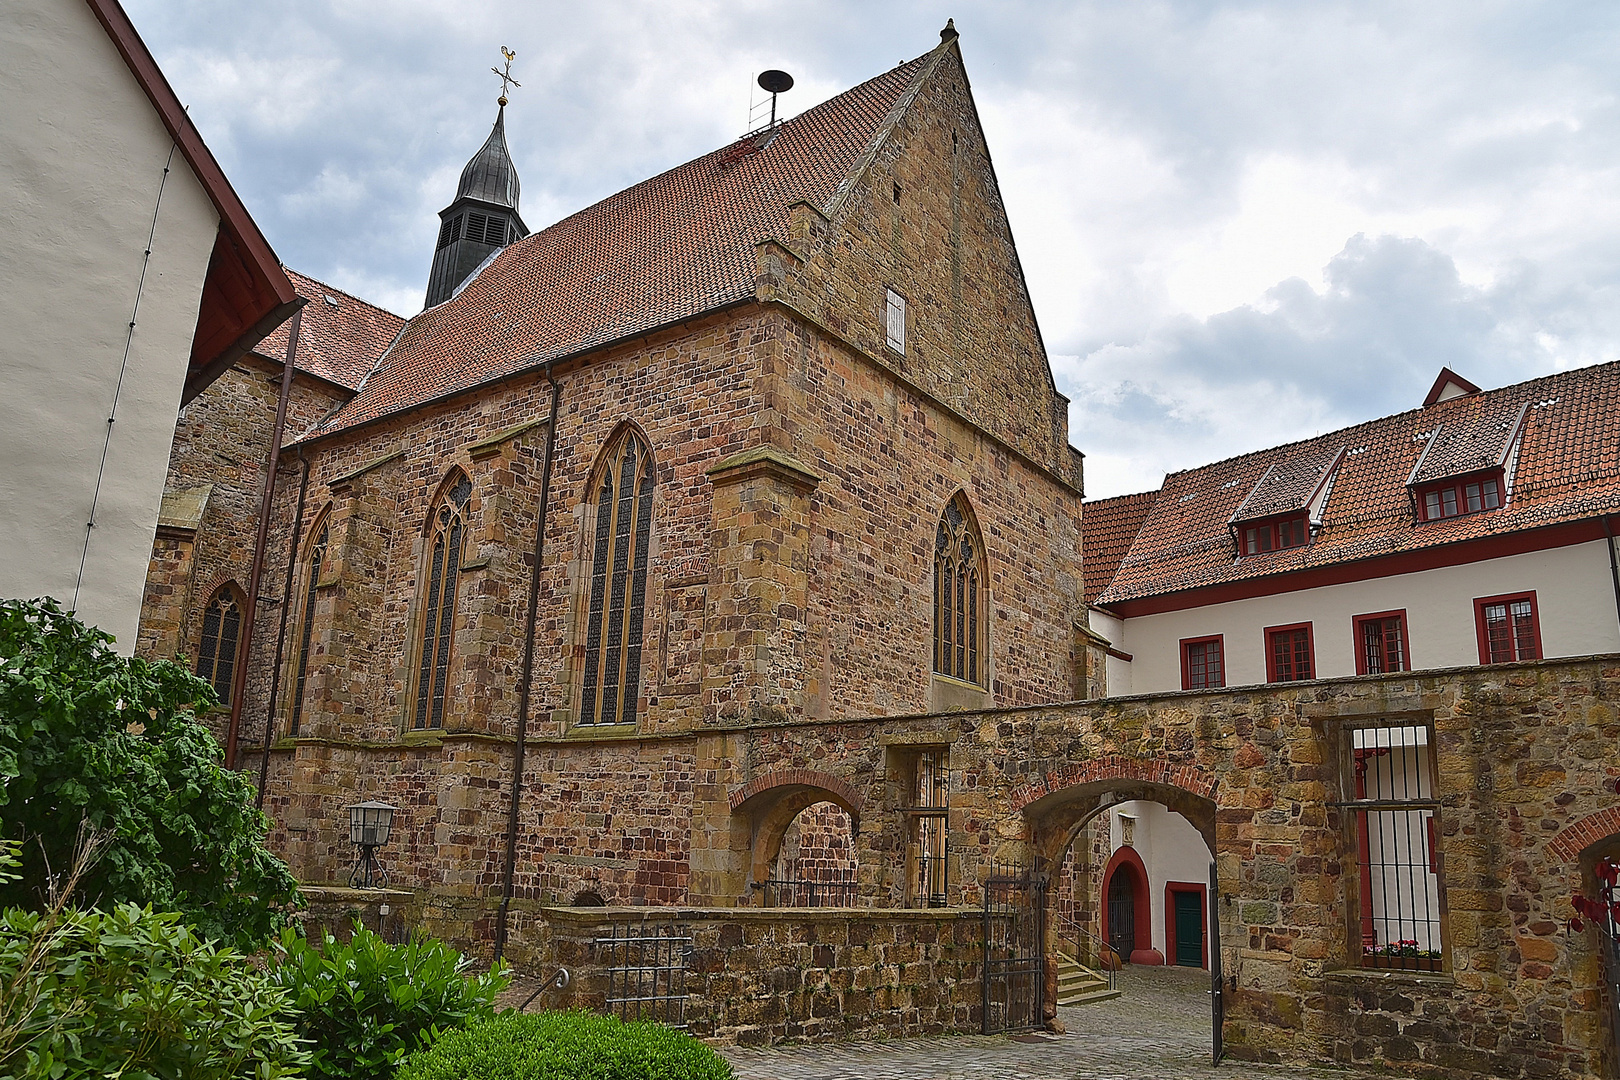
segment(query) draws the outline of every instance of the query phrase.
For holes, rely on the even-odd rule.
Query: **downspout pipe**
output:
[[[284,583],[277,641],[271,673],[271,684],[264,733],[260,772],[255,804],[255,809],[262,810],[267,782],[269,752],[273,740],[281,679],[281,673],[297,556],[300,544],[310,468],[304,449],[300,444],[298,451],[301,473],[295,518],[291,535]]]
[[[1620,619],[1620,564],[1617,560],[1614,535],[1612,531],[1609,519],[1609,515],[1605,514],[1602,518],[1608,551],[1616,603],[1617,619]]]
[[[493,960],[497,963],[502,959],[507,938],[510,903],[514,895],[516,846],[525,759],[527,725],[529,718],[538,603],[557,430],[560,414],[561,383],[555,381],[549,363],[544,371],[551,390],[550,415],[542,474],[525,627],[525,642],[520,672],[517,731],[514,749],[510,798],[505,844],[502,897],[496,920]]]
[[[259,596],[275,488],[276,474],[293,378],[294,360],[299,340],[304,300],[301,296],[291,318],[281,384],[267,458],[258,518],[257,536],[249,575],[247,606],[243,617],[242,638],[232,682],[230,709],[225,751],[225,764],[228,769],[236,769],[238,744],[249,662],[252,654]]]

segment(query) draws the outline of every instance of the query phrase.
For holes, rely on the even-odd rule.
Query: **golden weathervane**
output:
[[[503,45],[501,49],[505,62],[504,69],[491,67],[491,71],[499,76],[502,81],[502,91],[497,103],[504,108],[508,103],[507,90],[509,85],[516,87],[522,87],[520,83],[510,75],[511,64],[515,59],[516,53]]]

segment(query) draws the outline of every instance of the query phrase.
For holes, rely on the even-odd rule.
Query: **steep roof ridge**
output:
[[[1388,424],[1407,416],[1415,416],[1433,409],[1479,408],[1483,399],[1525,388],[1604,368],[1620,368],[1620,361],[1611,361],[1553,373],[1471,395],[1373,418],[1306,438],[1262,448],[1200,465],[1165,473],[1165,485],[1173,478],[1183,477],[1222,465],[1239,462],[1292,449],[1378,425]]]
[[[955,46],[957,38],[953,37],[943,41],[931,51],[909,62],[925,61],[913,77],[873,136],[866,150],[859,156],[822,209],[825,216],[832,220],[841,211],[872,165],[879,153],[949,49]]]
[[[367,307],[401,321],[408,321],[406,317],[397,314],[352,292],[333,285],[325,281],[282,264],[283,270],[291,277],[300,278],[326,291],[353,300]]]

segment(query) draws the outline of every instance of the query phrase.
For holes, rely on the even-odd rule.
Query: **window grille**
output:
[[[1538,623],[1534,594],[1526,594],[1519,596],[1490,598],[1476,602],[1481,645],[1481,663],[1508,663],[1539,659],[1541,654]]]
[[[1183,689],[1208,689],[1224,687],[1224,661],[1221,637],[1207,639],[1183,641]]]
[[[234,586],[225,585],[215,592],[205,609],[196,672],[213,687],[221,705],[229,705],[238,653],[242,612]]]
[[[1426,726],[1409,725],[1362,728],[1351,731],[1355,800],[1349,807],[1355,816],[1359,869],[1359,913],[1361,966],[1410,970],[1440,970],[1442,955],[1440,907],[1439,857],[1435,847],[1435,814],[1439,806],[1433,796],[1431,743]]]
[[[948,505],[937,529],[934,563],[934,672],[983,686],[987,680],[982,656],[987,613],[984,609],[982,546],[962,495],[958,494]]]
[[[304,594],[302,622],[289,729],[290,734],[296,736],[299,732],[304,702],[315,614],[316,591],[329,542],[330,522],[328,518],[323,520],[310,550]]]
[[[1358,658],[1358,674],[1382,674],[1410,670],[1406,649],[1403,617],[1398,614],[1383,616],[1356,619]]]
[[[911,842],[910,902],[912,907],[942,907],[947,904],[948,872],[948,769],[946,748],[921,750],[917,756],[913,800],[914,808]]]
[[[652,1021],[681,1030],[687,1026],[686,1006],[687,998],[686,978],[694,943],[687,928],[674,924],[652,924],[644,922],[638,925],[612,923],[609,935],[595,938],[593,953],[603,970],[606,982],[605,1011],[625,1021]]]
[[[631,724],[637,717],[644,633],[644,615],[655,469],[648,449],[637,436],[628,431],[609,448],[598,485],[580,720],[585,725]]]
[[[456,608],[458,577],[463,557],[468,505],[472,488],[468,478],[463,474],[445,495],[431,517],[430,559],[425,574],[428,592],[423,614],[414,726],[418,729],[443,727],[449,665]]]
[[[1310,626],[1273,628],[1267,631],[1268,646],[1269,680],[1275,682],[1302,681],[1314,678],[1314,660]]]
[[[886,291],[886,302],[885,323],[887,344],[889,348],[903,355],[905,351],[906,337],[906,307],[904,298],[891,289]]]

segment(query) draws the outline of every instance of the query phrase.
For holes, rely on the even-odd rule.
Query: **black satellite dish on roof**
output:
[[[776,121],[776,96],[780,93],[791,89],[794,84],[793,76],[784,71],[772,69],[762,72],[758,77],[758,85],[772,95],[771,124],[774,125]]]

